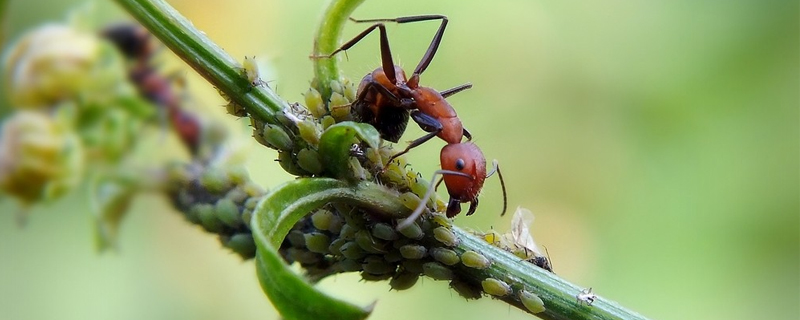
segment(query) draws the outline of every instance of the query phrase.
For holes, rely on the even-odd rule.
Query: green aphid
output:
[[[321,230],[328,230],[334,215],[330,210],[321,209],[312,214],[311,217],[312,224],[316,229]]]
[[[420,274],[423,273],[424,269],[423,268],[423,264],[422,260],[403,260],[402,265],[403,269],[409,272]]]
[[[300,168],[312,174],[320,174],[323,170],[323,169],[318,152],[314,150],[306,148],[302,148],[297,154],[297,163]]]
[[[459,240],[455,234],[449,229],[445,227],[438,227],[433,230],[435,239],[445,245],[450,247],[454,247],[458,245]]]
[[[307,249],[312,252],[324,254],[328,253],[328,248],[331,244],[331,240],[329,236],[323,233],[319,232],[313,232],[304,234],[304,236]]]
[[[331,126],[335,124],[336,124],[336,120],[331,116],[325,116],[320,120],[323,130],[323,131],[328,129]]]
[[[382,159],[380,155],[380,153],[377,148],[366,148],[365,153],[367,160],[372,163],[378,165],[380,165],[380,167],[383,167]]]
[[[354,260],[358,260],[364,257],[367,253],[357,243],[353,242],[348,242],[340,247],[341,254],[346,258]]]
[[[343,272],[350,272],[361,271],[362,269],[362,264],[358,261],[351,259],[344,259],[336,263],[336,267]]]
[[[525,308],[529,311],[534,314],[546,311],[543,300],[539,296],[533,293],[529,292],[525,290],[519,290],[519,298]]]
[[[197,209],[197,215],[204,229],[210,232],[217,232],[221,230],[223,225],[222,221],[218,219],[216,215],[214,210],[214,206],[210,204],[200,204],[196,206],[201,207]]]
[[[314,146],[318,145],[321,133],[321,129],[319,128],[317,123],[310,120],[305,120],[297,123],[298,130],[300,137],[310,145]]]
[[[244,201],[248,199],[249,196],[246,191],[241,188],[242,187],[238,187],[233,189],[232,189],[225,194],[225,198],[230,200],[236,204],[243,204]]]
[[[341,82],[337,80],[332,80],[331,82],[330,80],[329,87],[331,88],[332,92],[342,94],[344,91],[343,87]]]
[[[390,279],[392,275],[392,273],[377,274],[373,274],[366,272],[362,272],[361,275],[362,279],[366,281],[382,281]]]
[[[452,280],[454,275],[452,270],[437,262],[427,262],[422,265],[423,270],[423,274],[424,274],[436,280]]]
[[[399,237],[397,233],[394,228],[384,223],[376,223],[372,229],[372,235],[376,238],[389,241],[397,240]]]
[[[482,291],[480,287],[474,286],[467,282],[457,278],[451,281],[449,285],[454,290],[461,296],[469,300],[473,300],[478,299],[482,297]]]
[[[255,256],[256,246],[252,234],[248,233],[241,233],[232,236],[226,241],[224,245],[232,250],[238,254],[245,259],[253,258]]]
[[[318,263],[323,257],[319,254],[315,253],[305,250],[297,248],[290,248],[287,250],[289,259],[298,262],[302,265],[312,265]]]
[[[402,255],[401,254],[398,250],[394,250],[385,254],[383,258],[388,262],[392,263],[396,263],[402,261],[403,259]]]
[[[491,278],[488,278],[481,282],[482,287],[485,292],[491,295],[499,297],[503,297],[509,295],[511,292],[511,287],[506,283],[500,280],[495,279]]]
[[[304,95],[305,105],[315,118],[319,119],[327,113],[325,105],[322,99],[321,95],[315,88],[310,88]]]
[[[460,262],[459,256],[457,255],[455,251],[447,249],[436,247],[438,248],[432,248],[430,251],[431,256],[436,260],[446,265],[451,266],[456,264]]]
[[[302,231],[298,230],[292,230],[287,234],[286,238],[293,247],[298,248],[306,248],[305,235]]]
[[[202,187],[213,193],[217,193],[226,192],[231,185],[231,181],[226,173],[223,169],[215,167],[208,167],[204,171],[199,180]]]
[[[401,229],[398,230],[402,235],[410,239],[413,239],[418,240],[423,238],[424,237],[424,233],[419,225],[415,222],[410,224],[409,224]]]
[[[277,150],[286,151],[290,151],[294,148],[294,143],[288,133],[279,126],[271,124],[265,124],[262,134],[263,138],[267,142],[267,146]]]
[[[236,227],[243,223],[242,222],[238,206],[234,202],[233,200],[226,198],[222,198],[216,202],[215,206],[215,210],[219,219],[226,225],[230,227]]]
[[[291,152],[279,152],[279,157],[278,161],[280,165],[287,173],[298,176],[306,176],[310,173],[303,169],[296,164]]]
[[[399,251],[402,257],[406,259],[421,259],[425,257],[427,253],[427,250],[424,246],[412,244],[408,244],[410,245],[405,245],[399,248]]]
[[[329,224],[328,231],[329,231],[334,234],[339,234],[342,229],[344,225],[344,220],[339,216],[335,214],[331,217],[331,219]]]
[[[376,254],[382,254],[387,252],[385,248],[385,243],[379,240],[376,240],[367,230],[361,230],[356,233],[355,242],[365,251],[369,253]]]
[[[331,116],[339,122],[344,121],[350,120],[351,117],[350,112],[350,102],[342,95],[338,93],[334,92],[331,96],[330,103],[329,107]]]
[[[344,224],[341,229],[340,234],[339,232],[340,237],[347,240],[351,240],[355,238],[355,236],[358,231],[358,229],[354,227],[350,224]]]
[[[420,197],[417,195],[411,192],[405,192],[400,195],[399,198],[403,205],[410,210],[415,210],[420,205],[421,201]]]
[[[376,256],[367,256],[364,260],[362,267],[365,272],[375,275],[391,273],[394,273],[396,266],[385,261],[382,257]]]
[[[491,261],[484,256],[474,251],[465,251],[461,256],[461,260],[464,265],[471,268],[480,269],[485,269],[491,266]]]
[[[392,163],[385,165],[386,169],[381,176],[385,182],[400,186],[407,186],[408,184],[405,178],[405,174],[404,170],[396,165],[394,161]]]
[[[419,277],[419,273],[414,273],[403,271],[404,272],[399,272],[392,277],[389,283],[391,288],[399,291],[408,289],[412,287],[418,281]]]
[[[347,241],[346,239],[341,238],[337,238],[331,242],[329,246],[328,251],[333,255],[342,255],[341,248]]]
[[[245,117],[247,116],[247,112],[245,108],[239,104],[236,103],[232,101],[230,101],[225,105],[226,111],[229,114],[238,117]]]
[[[445,214],[439,213],[438,212],[432,214],[432,218],[433,222],[440,226],[451,228],[452,226],[452,219],[448,218],[447,218]]]

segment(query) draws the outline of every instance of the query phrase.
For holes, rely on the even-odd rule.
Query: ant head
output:
[[[444,174],[443,178],[449,194],[453,198],[461,202],[468,202],[472,201],[476,198],[482,187],[486,177],[486,161],[482,152],[476,145],[470,142],[463,142],[465,143],[449,144],[442,149],[440,157],[442,169],[465,174],[472,178],[468,178],[460,175],[450,174]]]
[[[110,41],[122,52],[124,56],[131,59],[138,58],[145,58],[152,54],[155,48],[152,42],[150,33],[143,27],[137,24],[123,23],[109,26],[102,31],[102,36]]]

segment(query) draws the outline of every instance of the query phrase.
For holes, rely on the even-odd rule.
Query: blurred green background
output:
[[[499,158],[509,191],[509,205],[530,208],[537,218],[532,230],[538,243],[548,248],[557,274],[654,319],[800,319],[800,193],[799,34],[798,1],[579,1],[372,1],[355,12],[358,18],[382,18],[439,12],[451,18],[441,49],[422,78],[423,84],[443,90],[470,81],[474,88],[449,99],[489,159]],[[220,247],[217,239],[184,222],[160,196],[140,196],[121,231],[120,253],[99,255],[94,252],[87,195],[80,192],[48,206],[36,207],[24,229],[15,224],[16,203],[7,198],[0,200],[0,250],[0,319],[273,319],[278,318],[257,283],[252,262],[245,262]],[[327,1],[247,1],[175,0],[169,2],[235,57],[255,56],[270,69],[264,77],[287,100],[300,102],[311,78],[311,34]],[[488,298],[468,303],[441,283],[426,279],[407,292],[390,292],[387,283],[361,283],[355,275],[341,275],[322,282],[323,290],[362,304],[379,299],[373,319],[528,318],[524,313]],[[6,10],[9,41],[31,26],[60,18],[82,1],[46,0],[12,0]],[[414,67],[435,30],[435,22],[388,27],[394,55],[408,70]],[[488,180],[477,215],[457,218],[456,224],[479,230],[508,230],[511,216],[500,219],[501,195],[498,181]],[[185,70],[197,105],[248,137],[246,121],[224,115],[223,102],[213,88],[172,57],[171,69]],[[356,81],[379,64],[377,36],[350,50],[341,68]],[[249,167],[255,179],[269,188],[289,179],[272,160],[275,152],[254,146]],[[414,150],[408,157],[422,173],[436,171],[440,140]],[[97,24],[127,18],[112,2],[97,1]],[[173,140],[154,138],[143,142],[142,152],[161,150]],[[345,33],[352,36],[365,26],[350,24]],[[408,141],[422,134],[414,127],[403,138]]]

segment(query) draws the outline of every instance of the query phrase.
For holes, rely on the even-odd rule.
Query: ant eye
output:
[[[455,165],[457,170],[460,171],[464,169],[465,165],[464,159],[458,158]]]

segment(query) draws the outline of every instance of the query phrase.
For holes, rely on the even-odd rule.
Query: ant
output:
[[[460,203],[471,202],[467,215],[474,214],[478,204],[478,195],[486,178],[496,172],[500,177],[504,198],[503,215],[506,210],[506,197],[505,186],[496,161],[490,174],[486,176],[486,161],[480,149],[473,143],[471,134],[463,126],[455,111],[445,98],[464,90],[471,88],[472,84],[466,84],[441,92],[419,85],[419,77],[428,67],[440,45],[448,20],[445,15],[423,15],[387,19],[351,20],[357,23],[375,23],[328,55],[312,56],[312,58],[330,58],[338,53],[349,49],[373,31],[379,29],[382,65],[363,78],[359,86],[356,99],[351,105],[351,112],[355,120],[373,125],[379,132],[383,139],[396,143],[406,128],[409,116],[428,134],[411,142],[405,149],[389,158],[387,163],[436,136],[448,143],[443,148],[440,155],[442,170],[437,170],[433,175],[443,175],[435,187],[444,181],[450,197],[446,212],[447,217],[452,218],[461,212]],[[404,23],[425,21],[441,20],[440,25],[427,50],[409,79],[400,66],[394,65],[384,22]],[[413,222],[423,211],[426,203],[434,191],[434,178],[419,207],[405,220],[398,225],[401,228]],[[468,142],[462,142],[462,137],[466,137]]]
[[[125,57],[133,62],[128,75],[131,82],[135,84],[141,95],[156,105],[165,109],[168,119],[177,132],[182,141],[187,147],[192,155],[197,155],[200,147],[201,127],[200,121],[197,117],[181,108],[181,98],[175,92],[169,84],[173,80],[159,74],[151,63],[151,59],[160,48],[152,40],[151,35],[143,26],[132,24],[117,24],[105,28],[100,35],[112,42]]]

